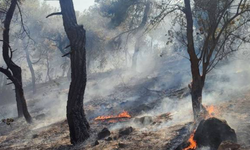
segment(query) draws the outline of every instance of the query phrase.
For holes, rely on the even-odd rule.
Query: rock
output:
[[[134,122],[138,124],[144,125],[148,125],[152,123],[153,121],[153,120],[152,116],[142,116],[144,117],[136,118],[135,117]]]
[[[129,128],[124,128],[119,130],[119,137],[121,137],[125,135],[129,135],[133,130],[133,128],[131,127],[127,127]]]
[[[119,148],[125,148],[127,146],[125,144],[120,142],[121,143],[118,143]]]
[[[103,130],[102,131],[98,133],[98,140],[102,139],[110,135],[111,134],[109,130],[107,128],[103,128]]]
[[[221,120],[216,118],[209,118],[209,119],[201,121],[194,135],[194,140],[197,142],[197,146],[200,147],[205,147],[207,146],[211,148],[211,150],[217,150],[220,144],[224,141],[230,141],[236,143],[237,143],[237,139],[235,131],[229,126],[225,120]]]
[[[35,117],[36,120],[42,120],[46,117],[45,114],[41,113],[43,114],[40,114],[36,116]]]
[[[34,134],[32,137],[33,139],[38,137],[38,134]]]
[[[92,144],[93,147],[97,145],[99,145],[99,143],[97,139],[94,144],[93,142],[93,146]]]
[[[220,145],[218,149],[219,150],[239,150],[240,149],[240,145],[229,141],[223,141]]]
[[[112,139],[113,138],[109,137],[104,140],[106,141],[111,141]]]
[[[113,137],[113,140],[118,140],[119,137],[117,135]]]

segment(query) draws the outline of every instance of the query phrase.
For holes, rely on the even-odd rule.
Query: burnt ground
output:
[[[10,150],[14,149],[19,150],[40,150],[49,149],[53,150],[76,149],[110,150],[121,149],[133,150],[138,149],[146,150],[175,149],[190,133],[190,122],[192,117],[191,109],[183,106],[184,105],[190,104],[190,100],[185,89],[177,90],[166,90],[164,91],[152,90],[155,78],[147,79],[149,78],[123,85],[119,84],[115,89],[104,97],[99,96],[93,97],[87,95],[85,106],[87,115],[91,125],[91,138],[81,145],[73,147],[70,144],[68,128],[67,123],[63,114],[56,118],[52,115],[47,115],[52,111],[44,111],[48,109],[55,109],[51,112],[62,113],[56,111],[57,108],[52,106],[45,109],[41,107],[37,107],[37,103],[53,105],[55,103],[39,102],[47,98],[47,94],[56,91],[59,94],[54,97],[60,99],[60,95],[68,93],[66,88],[60,88],[58,92],[56,89],[60,81],[39,87],[44,88],[43,93],[39,93],[36,98],[32,98],[27,94],[29,107],[35,122],[31,125],[26,124],[23,119],[15,120],[10,126],[3,123],[0,124],[0,150]],[[250,150],[250,91],[233,97],[225,101],[218,101],[215,107],[215,117],[227,120],[230,126],[236,130],[237,137],[242,150]],[[99,122],[92,120],[98,115],[118,114],[124,110],[128,111],[133,118],[113,123],[99,121]],[[111,132],[110,138],[106,138],[98,141],[98,145],[95,144],[97,135],[106,126]],[[130,126],[134,127],[132,133],[119,137],[119,130]],[[170,105],[173,109],[164,110],[163,103],[167,97],[171,97],[171,100],[166,101],[165,105]],[[148,121],[144,120],[149,117]],[[94,99],[92,101],[87,99]],[[169,111],[171,115],[167,114]],[[95,84],[90,82],[89,84]]]

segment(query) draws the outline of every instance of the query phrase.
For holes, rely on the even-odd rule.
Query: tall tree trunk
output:
[[[137,66],[138,57],[139,51],[140,50],[139,47],[136,47],[134,53],[132,57],[132,69],[136,70]]]
[[[29,52],[27,48],[23,49],[25,50],[26,58],[27,63],[31,74],[32,82],[32,86],[33,94],[37,93],[36,92],[36,81],[34,69],[31,61]]]
[[[200,74],[199,64],[199,60],[196,55],[195,50],[193,36],[193,20],[190,2],[190,0],[184,0],[185,6],[184,12],[185,12],[187,24],[187,40],[188,42],[187,49],[190,59],[191,67],[192,81],[189,87],[191,91],[192,100],[193,112],[194,116],[194,120],[197,121],[201,118],[201,108],[203,108],[202,103],[202,91],[204,84],[204,82]]]
[[[20,67],[16,65],[15,66],[14,64],[10,66],[10,68],[12,72],[14,78],[14,82],[13,82],[15,86],[15,92],[17,92],[17,98],[16,96],[18,104],[18,105],[21,104],[22,111],[25,118],[28,123],[31,123],[32,121],[32,119],[28,111],[26,100],[24,96],[24,92],[22,82],[22,71]],[[20,107],[19,105],[18,107]]]
[[[149,12],[150,12],[151,3],[150,0],[146,0],[145,5],[144,13],[143,16],[142,21],[139,26],[137,30],[136,31],[138,36],[136,41],[134,55],[133,53],[132,60],[132,68],[135,69],[137,68],[137,64],[138,56],[139,53],[143,34],[144,34],[142,30],[145,26],[147,24]]]
[[[132,69],[136,70],[137,66],[138,57],[140,49],[140,46],[141,38],[140,38],[136,40],[134,53],[132,57]]]
[[[48,81],[51,82],[52,80],[50,74],[50,69],[49,56],[47,55],[49,55],[47,52],[46,61],[47,72],[46,81],[48,77]]]
[[[20,98],[19,93],[17,88],[15,88],[15,92],[17,105],[18,118],[20,118],[24,116],[22,108],[22,106]]]
[[[18,118],[19,118],[23,117],[24,113],[23,115],[22,104],[20,98],[20,96],[18,90],[15,85],[15,79],[12,75],[11,71],[7,69],[4,69],[0,67],[0,72],[1,72],[6,75],[9,80],[13,83],[14,83],[15,88],[15,92],[17,108]],[[6,83],[4,84],[7,84],[7,80]]]
[[[9,30],[12,18],[17,4],[17,0],[12,0],[9,8],[6,14],[6,17],[4,22],[3,41],[3,56],[4,60],[7,65],[8,68],[6,69],[1,69],[0,71],[4,73],[14,84],[15,87],[16,97],[18,107],[18,111],[20,111],[21,108],[25,118],[28,123],[31,123],[32,121],[30,114],[29,114],[26,102],[24,95],[22,83],[22,72],[21,68],[12,61],[12,53],[9,42]],[[21,115],[23,114],[19,114],[19,116]],[[11,51],[11,55],[10,53]]]
[[[60,0],[61,11],[63,16],[63,22],[66,33],[70,41],[71,49],[71,81],[68,98],[67,107],[67,118],[69,126],[71,142],[74,145],[85,141],[89,136],[89,129],[90,127],[85,115],[83,107],[83,101],[86,84],[87,80],[86,65],[86,49],[85,51],[86,34],[83,26],[79,26],[77,23],[76,17],[72,0]]]
[[[194,119],[196,121],[198,121],[202,119],[204,115],[201,114],[206,112],[204,112],[204,107],[202,105],[202,92],[204,83],[200,80],[194,80],[189,86],[191,93],[192,103]]]

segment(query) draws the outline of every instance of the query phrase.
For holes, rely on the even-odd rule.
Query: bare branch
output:
[[[63,49],[66,49],[72,46],[70,45],[67,46]]]
[[[12,82],[8,83],[5,85],[10,85],[14,83]]]
[[[26,29],[24,24],[23,17],[21,10],[21,9],[18,3],[17,4],[17,8],[18,8],[21,20],[21,25],[25,34],[27,35],[29,39],[33,41],[35,43],[36,43],[34,39],[32,39],[30,35]]]
[[[71,51],[67,53],[62,56],[63,57],[65,57],[73,53],[71,52],[73,51]]]
[[[63,14],[60,12],[54,12],[56,13],[52,13],[46,16],[46,18],[48,18],[52,16],[61,15]]]

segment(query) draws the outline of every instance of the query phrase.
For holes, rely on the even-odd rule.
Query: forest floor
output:
[[[27,93],[28,105],[35,122],[29,125],[22,119],[16,119],[10,126],[0,122],[0,150],[42,150],[46,149],[57,150],[78,149],[101,150],[111,150],[120,149],[135,150],[139,149],[144,150],[150,150],[173,149],[183,141],[172,141],[178,136],[182,134],[189,134],[182,130],[189,125],[192,120],[192,112],[190,106],[186,106],[190,101],[190,96],[185,96],[185,91],[177,94],[175,99],[171,99],[167,98],[166,91],[162,92],[158,91],[149,90],[152,86],[153,79],[146,78],[140,80],[135,83],[132,81],[125,86],[115,85],[115,90],[109,91],[109,88],[98,92],[98,87],[95,87],[97,82],[94,78],[87,83],[96,91],[91,95],[86,94],[85,108],[91,127],[91,136],[84,144],[73,147],[70,145],[70,141],[68,127],[65,117],[65,111],[67,95],[67,90],[68,84],[62,82],[62,79],[46,84],[40,85],[38,88],[39,93],[34,96],[29,92]],[[226,100],[220,101],[214,106],[215,110],[214,113],[216,117],[226,120],[231,127],[236,131],[238,142],[241,146],[241,150],[250,150],[250,92],[246,92],[230,98]],[[117,115],[124,110],[128,111],[132,118],[117,120],[113,122],[105,121],[95,121],[94,118],[101,115]],[[111,133],[108,137],[97,141],[97,134],[105,127],[109,129]],[[132,127],[132,132],[127,135],[121,135],[120,130]],[[85,93],[92,93],[90,87]],[[167,148],[170,144],[173,148]],[[173,110],[168,108],[173,106]],[[99,96],[97,94],[106,96]]]

